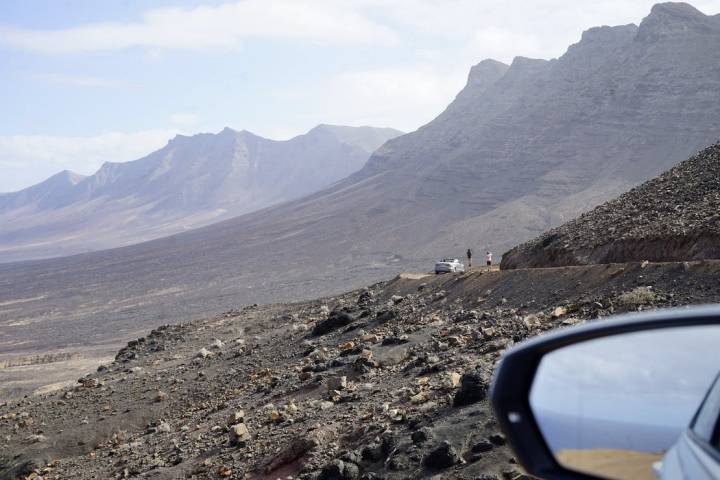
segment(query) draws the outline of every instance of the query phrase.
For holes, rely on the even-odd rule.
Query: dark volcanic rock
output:
[[[359,470],[358,466],[352,463],[341,461],[343,460],[334,460],[323,468],[317,480],[357,480],[360,476]]]
[[[334,310],[329,315],[328,319],[324,321],[318,322],[312,332],[316,336],[323,335],[340,328],[348,325],[356,319],[355,316],[350,313],[346,310]]]
[[[438,446],[428,453],[423,462],[426,467],[430,469],[443,469],[448,468],[458,463],[461,461],[460,457],[452,445],[447,441],[443,441]]]
[[[454,407],[464,406],[484,400],[487,394],[487,385],[479,375],[473,372],[464,374],[461,378],[461,385],[454,398],[453,403]]]
[[[670,261],[712,259],[720,258],[720,143],[702,151],[659,176],[571,221],[505,253],[501,263],[501,269],[566,266],[571,265],[641,261]]]

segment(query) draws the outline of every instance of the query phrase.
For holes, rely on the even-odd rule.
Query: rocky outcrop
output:
[[[502,269],[545,267],[617,262],[650,261],[655,262],[709,259],[720,259],[720,143],[704,150],[661,175],[598,207],[573,220],[505,253],[501,263]]]

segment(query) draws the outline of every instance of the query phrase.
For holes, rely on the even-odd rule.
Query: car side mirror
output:
[[[496,367],[491,388],[491,398],[497,419],[521,463],[529,474],[546,479],[636,479],[715,478],[720,469],[720,382],[720,307],[700,307],[629,315],[568,328],[521,343],[506,352]]]

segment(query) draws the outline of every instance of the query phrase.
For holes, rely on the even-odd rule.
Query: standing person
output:
[[[492,264],[492,254],[490,251],[486,251],[486,264],[487,266],[491,266]]]
[[[469,248],[468,248],[466,253],[468,261],[468,268],[471,268],[472,266],[472,250]]]

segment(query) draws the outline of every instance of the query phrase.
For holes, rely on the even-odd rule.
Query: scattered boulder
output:
[[[489,442],[496,446],[501,446],[506,444],[506,439],[504,435],[500,433],[496,433],[491,435],[488,437]]]
[[[315,336],[321,336],[348,325],[356,320],[355,316],[343,309],[344,310],[334,310],[331,312],[326,320],[318,322],[311,333]]]
[[[203,347],[197,352],[196,357],[199,358],[206,358],[212,356],[212,352]]]
[[[226,424],[229,426],[236,425],[242,423],[244,423],[245,416],[245,412],[242,410],[237,410],[233,412],[228,416]]]
[[[472,453],[483,453],[492,450],[494,447],[493,443],[487,440],[483,440],[474,444],[471,448]]]
[[[486,397],[488,388],[487,385],[478,373],[473,372],[464,374],[460,379],[461,384],[460,388],[455,395],[453,402],[453,407],[458,407],[472,404],[484,400]]]
[[[337,459],[324,466],[319,475],[317,480],[358,480],[360,477],[360,472],[358,466],[352,463]]]
[[[423,460],[423,464],[429,469],[437,470],[449,468],[456,464],[461,463],[461,459],[454,447],[447,441],[443,441],[428,453]]]
[[[251,438],[250,432],[247,427],[244,423],[240,423],[230,427],[230,444],[234,446],[242,446],[249,442]]]
[[[326,388],[331,391],[336,391],[343,390],[347,388],[347,376],[338,376],[336,377],[331,377],[327,379],[326,384]]]
[[[411,438],[414,444],[418,445],[423,443],[427,441],[432,438],[432,432],[430,428],[426,427],[422,427],[411,434]]]

